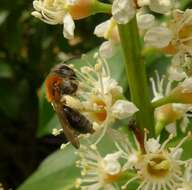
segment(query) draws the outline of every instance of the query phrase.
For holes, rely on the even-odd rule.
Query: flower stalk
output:
[[[149,93],[148,90],[147,79],[144,62],[142,57],[141,54],[141,46],[140,44],[138,28],[136,18],[133,18],[128,24],[122,25],[118,25],[122,48],[123,50],[125,62],[125,66],[130,90],[131,98],[134,103],[138,108],[139,110],[136,114],[136,118],[138,126],[143,130],[146,128],[150,131],[150,135],[154,135],[154,125],[153,110],[150,101]]]
[[[112,8],[111,4],[100,2],[96,0],[95,0],[92,7],[92,14],[101,13],[106,13],[111,14],[111,10]]]
[[[162,98],[153,102],[152,105],[153,108],[156,108],[166,104],[173,103],[181,103],[176,101],[175,101],[170,98],[172,97],[166,96]]]

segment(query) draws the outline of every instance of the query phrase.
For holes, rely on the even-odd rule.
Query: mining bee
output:
[[[66,105],[65,100],[63,102],[63,96],[65,95],[69,95],[74,96],[77,91],[78,87],[78,82],[77,77],[74,70],[65,64],[60,64],[58,65],[52,69],[45,82],[46,88],[46,94],[48,101],[52,104],[61,125],[63,129],[64,135],[68,141],[70,141],[73,146],[77,148],[79,148],[80,144],[79,142],[78,135],[81,134],[93,133],[94,131],[92,124],[87,118],[78,111]]]

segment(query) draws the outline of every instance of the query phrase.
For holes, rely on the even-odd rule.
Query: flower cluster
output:
[[[189,118],[191,117],[190,110],[191,112],[192,108],[191,102],[176,103],[178,101],[175,101],[175,103],[169,103],[156,108],[154,114],[156,121],[156,129],[158,134],[166,125],[166,127],[167,131],[171,133],[176,133],[176,122],[180,119],[180,123],[181,131],[185,133],[188,126],[190,122]],[[170,95],[175,93],[175,96],[178,96],[180,92],[175,89],[179,88],[180,87],[174,88],[173,87],[174,80],[169,78],[167,78],[164,75],[161,79],[159,75],[156,71],[156,81],[152,78],[151,77],[152,88],[154,96],[152,102],[157,101],[167,96],[169,97]],[[185,85],[188,80],[189,84],[189,87],[185,87],[188,89],[192,83],[189,82],[190,79],[187,80],[180,84],[180,86],[185,86]],[[168,81],[165,80],[167,79]]]
[[[70,39],[74,37],[74,33],[75,25],[73,20],[76,20],[81,19],[90,15],[91,14],[90,10],[92,5],[92,2],[88,0],[33,0],[33,4],[35,11],[32,12],[32,15],[47,23],[52,25],[63,24],[63,34],[65,38]]]
[[[84,137],[82,145],[76,153],[79,159],[76,163],[77,167],[81,169],[81,176],[76,179],[75,186],[83,190],[111,190],[130,189],[134,186],[136,190],[192,190],[192,160],[183,154],[185,150],[184,146],[185,142],[191,140],[190,121],[192,109],[192,9],[180,10],[176,0],[114,0],[110,3],[103,3],[96,0],[34,0],[33,5],[35,10],[32,15],[49,24],[63,24],[64,38],[73,39],[75,26],[74,20],[85,18],[96,13],[110,13],[110,18],[96,26],[93,34],[104,39],[97,53],[92,58],[94,64],[89,62],[83,57],[85,64],[78,69],[73,65],[68,66],[74,71],[72,79],[75,75],[77,89],[72,95],[63,93],[60,103],[75,110],[84,116],[93,126],[96,142],[93,135],[79,135]],[[153,95],[151,99],[148,93],[142,100],[141,87],[145,95],[147,89],[147,80],[145,74],[142,56],[147,52],[154,49],[166,55],[170,61],[168,72],[161,77],[157,71],[155,79],[150,77]],[[125,56],[130,95],[132,102],[126,99],[122,88],[112,75],[108,58],[114,55],[115,47],[122,42]],[[99,147],[109,134],[111,134],[113,151],[103,153]],[[131,34],[126,42],[124,38],[126,32],[135,33],[138,38],[131,40]],[[53,134],[58,135],[63,129],[54,129]],[[143,51],[140,50],[140,37],[143,44]],[[119,132],[119,129],[125,130],[129,135]],[[148,122],[142,122],[150,115]],[[130,26],[134,26],[134,30],[130,30]],[[74,132],[75,137],[80,134]],[[125,126],[129,127],[128,133]],[[135,121],[132,125],[130,121]]]
[[[81,189],[86,190],[96,189],[117,190],[121,188],[118,183],[120,179],[129,174],[130,171],[134,172],[133,177],[130,177],[127,181],[125,180],[123,186],[122,184],[121,189],[126,189],[133,181],[137,181],[139,184],[136,189],[139,190],[146,190],[150,189],[155,190],[164,189],[175,190],[179,190],[182,188],[186,189],[190,187],[191,171],[191,167],[187,166],[191,164],[191,160],[182,160],[181,157],[184,150],[180,147],[191,137],[190,133],[185,136],[176,146],[167,148],[168,144],[175,136],[171,135],[160,145],[159,139],[149,138],[149,140],[145,134],[145,137],[143,143],[144,146],[140,146],[140,142],[135,138],[134,142],[129,139],[123,134],[118,133],[114,136],[114,140],[116,145],[116,150],[112,153],[102,156],[99,151],[97,147],[93,149],[88,147],[83,147],[77,152],[81,159],[77,161],[77,167],[82,168],[81,172],[82,178],[78,178],[76,182],[76,187],[81,187]]]

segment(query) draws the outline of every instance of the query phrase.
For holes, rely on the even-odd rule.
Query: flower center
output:
[[[161,178],[166,176],[169,172],[170,168],[170,164],[169,162],[164,156],[156,155],[155,157],[151,158],[147,166],[147,170],[150,175],[157,178]]]
[[[120,176],[120,172],[119,174],[113,175],[108,175],[110,174],[106,175],[105,180],[104,178],[105,183],[109,183],[110,184],[118,180]]]
[[[179,32],[179,37],[180,39],[184,39],[190,37],[192,34],[192,25],[187,25],[189,26],[184,26]]]
[[[106,105],[101,99],[97,99],[96,101],[95,99],[95,103],[99,109],[99,110],[93,113],[94,115],[94,116],[98,122],[102,122],[105,121],[106,117],[107,117],[107,113],[106,108],[105,110]]]

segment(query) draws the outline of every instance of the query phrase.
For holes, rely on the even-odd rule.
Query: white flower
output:
[[[111,154],[108,154],[104,157],[102,157],[97,148],[96,146],[94,150],[88,147],[82,146],[78,152],[77,153],[80,157],[80,161],[77,161],[77,166],[81,168],[82,170],[81,172],[82,178],[77,179],[76,183],[76,187],[80,187],[83,190],[97,190],[101,189],[108,190],[115,190],[119,189],[115,184],[116,180],[117,181],[121,174],[121,166],[119,160],[121,154],[120,152],[116,152]]]
[[[145,142],[145,150],[148,152],[153,153],[157,152],[160,148],[161,146],[159,142],[159,139],[150,138],[149,140]]]
[[[135,5],[133,0],[114,0],[112,7],[112,14],[114,18],[117,22],[117,23],[121,24],[125,24],[129,22],[135,15],[136,14],[136,10]]]
[[[182,93],[192,93],[192,78],[187,78],[181,83],[180,87],[182,88]]]
[[[154,15],[150,14],[139,13],[138,15],[137,13],[137,21],[139,29],[144,30],[151,28],[155,23],[155,19]]]
[[[114,45],[115,45],[113,41],[111,40],[109,40],[104,42],[100,45],[99,49],[99,53],[101,56],[101,57],[105,58],[109,58],[113,56],[114,52]]]
[[[168,70],[169,78],[170,80],[175,81],[180,81],[186,78],[187,76],[182,67],[181,64],[183,64],[183,60],[182,58],[184,54],[182,52],[181,54],[179,53],[175,55],[172,60],[172,63]]]
[[[164,48],[164,51],[169,54],[176,54],[179,52],[180,55],[178,56],[182,57],[181,54],[182,53],[186,53],[192,55],[192,45],[191,47],[192,41],[192,34],[191,30],[192,26],[192,9],[188,9],[184,12],[179,10],[175,10],[173,13],[173,18],[168,25],[169,26],[165,29],[161,31],[163,31],[167,34],[164,35],[168,35],[170,32],[172,35],[172,39],[171,37],[170,41],[167,39],[169,42],[168,45],[166,42],[163,46],[163,43],[162,46],[157,46],[159,45],[155,44],[154,43],[155,47]],[[158,34],[159,36],[163,36],[163,34]],[[152,38],[156,38],[157,40],[157,36]],[[156,36],[157,35],[153,34],[154,35]],[[161,41],[158,42],[161,43]]]
[[[117,100],[113,105],[111,109],[112,109],[112,113],[115,117],[119,119],[123,119],[128,117],[132,115],[139,110],[137,108],[132,102],[130,102],[126,100]]]
[[[131,19],[133,19],[136,14],[137,10],[142,7],[149,6],[150,9],[154,12],[160,13],[163,14],[167,13],[171,11],[175,5],[175,0],[137,0],[139,1],[131,0],[114,0],[112,7],[112,14],[114,18],[117,22],[119,24],[124,24],[128,23]]]
[[[113,55],[113,49],[116,44],[117,43],[118,43],[120,39],[119,40],[119,35],[117,26],[116,21],[112,18],[102,23],[97,26],[96,27],[94,33],[96,36],[105,38],[108,41],[103,42],[100,47],[99,50],[100,55],[105,58],[110,57]]]
[[[153,27],[147,31],[144,37],[144,40],[146,44],[146,46],[150,46],[158,48],[162,48],[168,46],[168,45],[172,39],[173,37],[172,31],[167,28],[168,27],[160,26],[157,26]]]
[[[183,78],[186,78],[188,75],[188,77],[192,76],[192,55],[191,53],[184,50],[180,50],[177,54],[175,54],[172,60],[172,66],[170,67],[173,67],[177,69],[181,74],[182,76],[183,74]]]
[[[166,104],[155,109],[155,113],[154,111],[156,121],[158,124],[158,122],[162,123],[163,122],[168,132],[175,133],[176,131],[176,122],[177,120],[181,120],[180,126],[182,131],[186,133],[186,129],[189,123],[189,121],[188,117],[192,117],[190,116],[192,115],[187,112],[192,110],[192,104],[169,103],[171,104]],[[169,95],[172,91],[172,85],[174,81],[172,80],[168,80],[166,85],[165,86],[166,79],[164,75],[161,80],[160,76],[156,71],[156,84],[154,80],[154,79],[151,78],[152,88],[154,96],[152,102],[156,101],[166,96],[170,96]],[[185,84],[182,85],[186,86]]]
[[[97,123],[94,125],[94,129],[97,130],[101,129],[103,131],[101,135],[96,144],[97,144],[104,135],[109,125],[116,121],[116,120],[128,118],[138,111],[138,110],[134,104],[123,98],[123,90],[121,86],[117,83],[118,82],[111,77],[110,70],[107,61],[101,57],[97,55],[96,62],[95,66],[86,66],[82,67],[80,71],[74,68],[78,76],[79,80],[79,87],[76,98],[80,100],[82,106],[78,105],[79,109],[75,108],[87,117],[92,123]],[[69,106],[73,107],[73,100],[71,104],[69,98],[66,102]]]
[[[192,9],[186,9],[185,12],[178,10],[175,11],[174,14],[173,20],[170,27],[174,33],[174,39],[172,43],[173,47],[174,45],[176,49],[181,50],[185,50],[186,52],[190,52],[192,55],[192,48],[191,44],[192,40],[192,34],[191,30],[192,26]]]
[[[63,0],[34,0],[33,2],[33,6],[35,10],[35,11],[32,12],[32,15],[38,18],[44,22],[52,25],[61,24],[63,24],[63,33],[65,38],[70,39],[74,36],[74,31],[75,25],[72,17],[69,13],[68,10],[68,6],[73,5],[78,1],[75,0],[71,1]]]
[[[174,8],[175,2],[175,0],[150,0],[149,5],[150,9],[155,12],[159,13],[164,14],[170,11],[171,11],[172,8]]]
[[[186,164],[190,162],[190,160],[185,161],[181,160],[182,150],[181,145],[187,140],[188,140],[191,135],[189,133],[186,137],[181,140],[177,146],[171,148],[167,148],[168,144],[173,137],[172,135],[162,144],[159,143],[159,139],[147,139],[146,134],[144,141],[144,152],[137,157],[137,161],[135,162],[134,167],[137,173],[136,176],[127,181],[127,183],[121,187],[125,189],[132,181],[136,180],[140,180],[140,184],[136,190],[149,190],[147,189],[157,190],[164,189],[177,190],[177,187],[184,182],[183,171],[183,167],[186,167]],[[127,159],[129,162],[130,151],[127,154]],[[123,158],[126,158],[125,151]],[[126,145],[121,144],[126,148]]]

